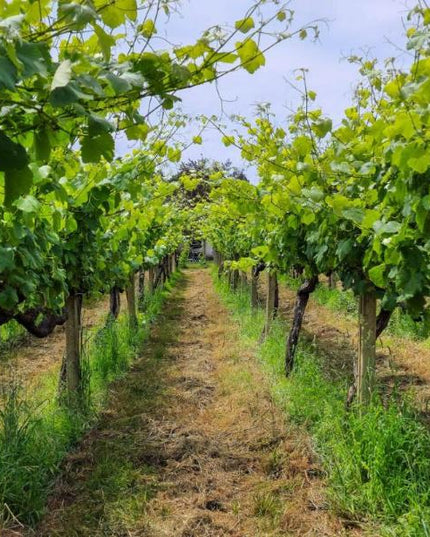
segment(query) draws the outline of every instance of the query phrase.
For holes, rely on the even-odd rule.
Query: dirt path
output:
[[[101,418],[99,426],[87,435],[78,450],[68,458],[49,505],[48,513],[36,533],[40,537],[184,537],[223,536],[246,537],[359,535],[354,530],[347,531],[327,510],[320,473],[311,458],[307,439],[285,423],[281,413],[273,404],[252,352],[240,348],[237,329],[215,295],[208,271],[197,269],[188,271],[166,304],[141,357],[127,376],[112,387],[108,408]]]

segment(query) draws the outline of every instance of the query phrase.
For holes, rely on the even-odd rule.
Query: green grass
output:
[[[25,329],[16,321],[12,320],[1,326],[0,327],[0,354],[10,351],[14,346],[18,344],[25,339],[26,335]]]
[[[84,364],[84,373],[86,380],[86,404],[80,409],[69,409],[59,401],[57,372],[42,374],[38,385],[27,393],[13,381],[3,389],[0,416],[0,528],[19,523],[34,525],[44,513],[46,502],[63,458],[89,427],[94,424],[100,411],[104,407],[110,383],[124,375],[141,348],[148,335],[151,323],[159,312],[165,298],[178,278],[180,273],[175,273],[164,288],[159,288],[151,297],[147,297],[144,314],[139,314],[139,327],[130,331],[127,316],[121,315],[117,322],[111,322],[91,334],[85,349]]]
[[[262,367],[270,380],[274,400],[284,410],[288,420],[306,428],[313,439],[313,446],[327,475],[328,495],[332,508],[343,517],[369,528],[377,525],[377,532],[371,535],[410,537],[430,537],[430,432],[420,421],[410,402],[397,394],[388,402],[383,403],[377,396],[367,410],[354,408],[348,412],[345,408],[345,400],[351,374],[349,369],[343,375],[333,374],[325,358],[318,354],[314,345],[303,341],[299,344],[295,371],[289,379],[284,377],[283,366],[287,325],[281,320],[276,320],[269,338],[259,347],[258,354]],[[240,324],[243,344],[257,346],[264,320],[263,311],[252,312],[247,290],[233,294],[224,282],[218,280],[214,274],[216,288],[236,322]]]

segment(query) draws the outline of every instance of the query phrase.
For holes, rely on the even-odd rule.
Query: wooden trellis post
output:
[[[369,404],[375,383],[376,344],[376,295],[373,289],[360,296],[359,301],[359,327],[358,350],[356,369],[356,381],[358,400],[360,404]]]
[[[277,276],[275,272],[270,272],[270,270],[267,274],[267,283],[266,306],[266,311],[265,324],[262,336],[263,341],[268,335],[273,321],[276,315],[278,304],[277,305],[278,297],[278,287]]]
[[[257,267],[253,267],[252,269],[251,278],[251,304],[252,308],[257,308],[259,304],[258,297],[258,288],[259,272],[257,271]]]
[[[126,293],[128,309],[129,323],[132,328],[136,327],[138,323],[137,315],[136,302],[136,295],[135,276],[133,273],[130,277],[129,282],[126,288]]]

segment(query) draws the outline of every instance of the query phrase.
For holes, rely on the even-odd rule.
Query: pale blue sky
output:
[[[222,79],[219,84],[222,96],[233,103],[225,103],[224,108],[227,114],[237,113],[252,117],[257,102],[270,102],[280,122],[287,114],[287,107],[294,107],[298,100],[296,93],[285,81],[285,77],[294,81],[294,70],[302,67],[309,69],[308,86],[318,93],[318,104],[336,123],[341,119],[343,110],[351,101],[352,88],[358,79],[357,68],[341,58],[353,54],[362,54],[363,50],[370,51],[370,55],[382,59],[391,56],[400,56],[399,61],[407,61],[406,55],[401,53],[392,43],[404,49],[404,20],[413,1],[403,0],[298,0],[290,2],[289,7],[296,11],[294,27],[315,19],[326,19],[329,26],[321,25],[321,33],[319,42],[295,39],[281,43],[267,54],[266,66],[252,75],[242,72],[237,72]],[[231,24],[244,15],[252,0],[183,0],[181,15],[174,14],[164,28],[158,24],[160,35],[164,32],[171,42],[185,44],[193,42],[205,28],[215,24]],[[193,89],[181,94],[183,110],[191,115],[220,113],[219,98],[213,85]],[[223,147],[218,132],[205,132],[204,145],[191,148],[183,156],[196,158],[201,155],[220,160],[231,158],[236,165],[241,163],[237,149]]]

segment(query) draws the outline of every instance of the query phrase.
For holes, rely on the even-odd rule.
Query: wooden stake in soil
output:
[[[239,284],[239,270],[236,269],[232,271],[232,284],[233,290],[237,291]]]
[[[148,290],[151,295],[154,291],[154,278],[155,280],[154,268],[152,267],[151,266],[148,270]]]
[[[285,370],[287,376],[292,372],[294,365],[294,359],[305,312],[310,294],[314,291],[318,282],[318,276],[314,276],[311,278],[306,280],[300,287],[297,292],[295,304],[293,312],[293,319],[291,328],[288,337],[286,349]]]
[[[257,272],[257,267],[253,267],[252,269],[251,282],[251,304],[252,308],[258,308],[259,303],[258,294],[258,288],[259,272]]]
[[[368,404],[374,387],[375,377],[376,343],[376,296],[374,290],[371,290],[360,296],[359,303],[359,329],[358,350],[357,365],[356,369],[357,375],[357,392],[359,403],[364,404]]]
[[[143,308],[145,296],[145,271],[142,267],[139,271],[138,282],[138,304],[139,310],[142,310]]]
[[[130,276],[129,283],[126,288],[126,293],[128,309],[129,322],[131,327],[136,327],[138,323],[137,315],[136,302],[135,274],[134,273]]]
[[[267,272],[267,284],[266,307],[266,311],[265,324],[262,336],[262,340],[266,339],[270,331],[271,326],[274,318],[276,317],[278,305],[277,303],[279,299],[278,290],[278,284],[276,272]]]
[[[81,387],[81,380],[82,376],[81,367],[81,315],[82,297],[76,293],[71,293],[66,300],[66,305],[68,317],[65,325],[66,347],[64,365],[62,375],[65,382],[67,393],[75,398]]]

